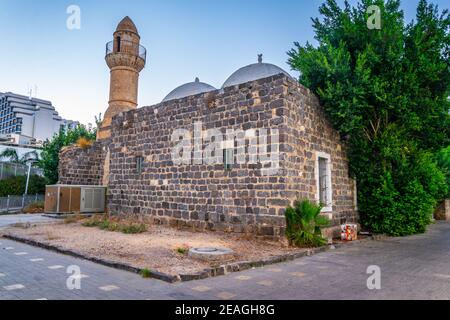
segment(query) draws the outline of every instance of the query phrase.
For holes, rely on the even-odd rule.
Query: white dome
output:
[[[217,89],[208,84],[201,82],[197,77],[194,82],[187,83],[178,87],[175,89],[164,98],[162,102],[170,101],[171,100],[180,99],[188,96],[195,95],[216,90]]]
[[[235,72],[227,79],[222,88],[224,88],[248,82],[276,75],[282,73],[290,77],[291,77],[288,73],[281,68],[275,65],[267,63],[262,63],[262,55],[258,55],[258,63],[252,64],[244,67],[240,69]]]

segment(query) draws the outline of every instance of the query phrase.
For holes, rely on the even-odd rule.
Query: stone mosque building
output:
[[[277,66],[263,62],[261,54],[257,62],[239,69],[226,80],[222,88],[218,89],[197,79],[175,89],[159,104],[137,109],[139,74],[146,65],[146,50],[140,43],[140,34],[130,18],[126,17],[119,23],[113,41],[106,45],[106,62],[111,71],[109,106],[98,134],[98,139],[91,148],[83,149],[73,146],[64,149],[60,156],[60,183],[71,185],[103,185],[108,187],[107,206],[111,214],[152,215],[158,222],[181,226],[194,227],[198,230],[213,230],[240,233],[244,232],[271,237],[283,236],[285,227],[285,209],[299,199],[316,200],[324,205],[323,213],[331,218],[333,228],[329,231],[336,231],[340,224],[357,222],[356,184],[349,176],[348,163],[345,147],[327,119],[317,97]],[[221,152],[213,154],[220,162],[209,163],[201,160],[203,152],[208,146],[207,131],[213,129],[223,132],[226,138],[221,143]],[[260,132],[266,132],[264,141],[271,145],[263,150],[277,152],[277,170],[270,172],[271,163],[264,161],[248,161],[260,158],[262,140],[254,137]],[[176,130],[192,133],[180,149],[192,156],[178,163],[174,158],[174,148],[181,140],[173,140]],[[225,134],[230,130],[242,133],[241,139],[232,140]],[[236,161],[238,154],[244,154],[245,161]]]

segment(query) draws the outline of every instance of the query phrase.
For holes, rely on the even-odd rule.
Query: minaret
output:
[[[111,71],[110,78],[110,91],[109,106],[105,114],[101,127],[98,131],[97,138],[101,140],[111,137],[111,126],[112,118],[119,113],[131,110],[137,108],[139,72],[144,68],[146,61],[146,49],[140,45],[140,36],[136,27],[132,20],[127,15],[119,24],[114,35],[114,40],[106,44],[106,62]]]

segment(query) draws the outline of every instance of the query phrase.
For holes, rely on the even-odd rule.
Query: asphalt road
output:
[[[137,275],[0,238],[0,299],[46,299],[50,300],[87,299],[172,299],[262,300],[282,299],[293,300],[324,299],[345,299],[360,300],[383,299],[450,299],[450,223],[439,223],[430,227],[427,234],[409,237],[353,244],[328,252],[290,262],[199,281],[171,284],[151,279],[143,279]],[[380,284],[382,288],[370,290],[367,284],[368,278],[378,276],[367,273],[368,269],[380,271],[379,281],[368,281],[373,286]],[[72,266],[72,271],[79,268],[80,274],[71,278],[67,268]],[[80,283],[80,289],[70,287]]]

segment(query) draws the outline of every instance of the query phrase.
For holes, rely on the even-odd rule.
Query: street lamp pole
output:
[[[26,183],[25,196],[28,194],[29,181],[31,172],[31,166],[32,162],[30,160],[28,163],[28,170]]]

